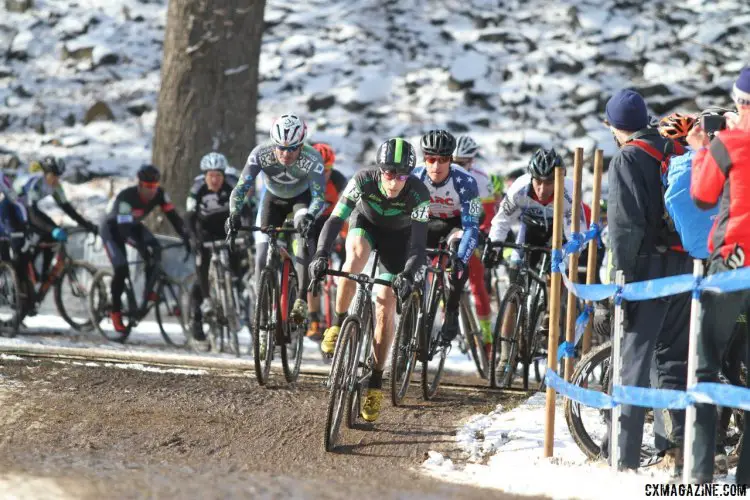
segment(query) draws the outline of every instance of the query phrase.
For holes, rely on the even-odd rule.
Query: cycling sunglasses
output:
[[[293,152],[298,150],[301,146],[301,144],[297,144],[299,145],[291,146],[284,146],[276,145],[276,149],[277,149],[284,152]]]
[[[473,163],[473,159],[472,158],[464,159],[460,159],[454,158],[453,157],[452,162],[458,165],[463,167],[469,165]]]
[[[389,180],[393,180],[406,181],[410,174],[399,174],[398,172],[386,170],[381,169],[380,171],[385,179]]]
[[[449,155],[442,156],[434,155],[425,155],[423,160],[427,163],[448,163],[450,162],[452,157]]]
[[[140,185],[145,188],[148,189],[155,189],[159,187],[159,181],[151,182],[140,181]]]

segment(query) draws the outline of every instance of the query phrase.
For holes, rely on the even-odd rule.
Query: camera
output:
[[[726,120],[725,116],[719,115],[704,115],[701,120],[701,128],[708,134],[714,134],[719,131],[726,129]]]

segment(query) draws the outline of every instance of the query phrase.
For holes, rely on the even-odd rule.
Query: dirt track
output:
[[[321,441],[327,394],[317,381],[303,381],[291,388],[280,382],[277,387],[260,388],[252,378],[183,375],[33,361],[2,360],[0,370],[0,483],[46,488],[46,498],[288,498],[511,498],[497,491],[446,484],[427,477],[416,471],[430,448],[455,456],[454,431],[462,418],[494,408],[500,402],[509,403],[520,396],[442,391],[435,402],[424,404],[413,394],[403,409],[386,406],[380,420],[369,429],[344,432],[344,446],[336,453],[324,453]],[[29,484],[29,477],[40,478]]]

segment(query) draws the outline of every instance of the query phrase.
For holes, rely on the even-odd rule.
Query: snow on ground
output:
[[[563,413],[563,398],[558,396],[554,430],[554,456],[550,459],[542,458],[545,426],[545,393],[537,393],[513,410],[505,412],[500,405],[487,415],[475,415],[459,428],[456,435],[456,442],[466,454],[466,460],[457,464],[432,450],[422,467],[423,472],[449,481],[499,489],[509,493],[525,495],[543,495],[558,499],[568,498],[589,499],[613,498],[630,499],[644,497],[646,484],[665,483],[670,479],[667,472],[653,467],[642,469],[639,473],[613,472],[606,464],[588,461],[571,437]],[[715,478],[719,484],[734,484],[736,469],[732,469],[726,478]],[[647,424],[645,442],[653,441],[653,428]],[[603,436],[605,428],[601,422],[592,433]]]

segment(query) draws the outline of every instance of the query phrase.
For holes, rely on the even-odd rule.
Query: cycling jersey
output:
[[[513,224],[522,223],[524,218],[527,217],[537,222],[547,236],[539,238],[532,238],[536,241],[541,240],[548,240],[551,235],[554,212],[554,204],[552,200],[546,204],[541,204],[536,198],[531,183],[531,174],[525,174],[514,181],[508,190],[491,224],[490,238],[493,242],[504,241]],[[572,215],[572,203],[573,181],[566,178],[564,183],[563,228],[565,238],[570,240]],[[519,245],[527,241],[528,224],[523,223],[520,228],[516,241]],[[580,231],[587,230],[586,222],[583,217],[583,209],[582,211]],[[532,229],[532,231],[539,231],[539,229]]]
[[[43,174],[40,173],[24,179],[17,179],[14,185],[15,190],[18,197],[18,201],[26,207],[30,224],[37,229],[48,233],[53,231],[57,226],[42,212],[38,209],[38,203],[50,195],[59,207],[72,219],[80,226],[89,227],[93,225],[82,217],[73,207],[67,199],[61,184],[59,184],[55,187],[50,186],[46,181]]]
[[[381,174],[379,169],[360,170],[348,183],[334,209],[329,220],[325,225],[319,240],[317,249],[319,253],[328,253],[346,219],[356,209],[356,216],[366,220],[373,226],[384,231],[401,231],[411,227],[408,254],[409,258],[404,268],[414,274],[425,259],[425,244],[430,203],[427,188],[413,175],[409,176],[403,188],[395,198],[388,198],[381,186]],[[350,235],[355,226],[351,225]]]
[[[429,214],[431,218],[448,219],[459,219],[463,232],[457,253],[460,259],[466,264],[477,244],[479,228],[479,218],[482,210],[476,180],[469,172],[457,165],[451,164],[447,177],[442,182],[435,184],[429,178],[425,167],[421,166],[415,169],[413,175],[422,181],[427,188],[430,196],[430,205]]]
[[[211,239],[220,239],[224,237],[224,224],[229,214],[231,193],[233,188],[232,179],[226,177],[218,192],[211,191],[205,181],[205,176],[196,177],[186,202],[186,214],[185,218],[188,230],[196,237],[206,234],[210,235]]]
[[[479,198],[481,203],[484,214],[479,227],[484,233],[488,233],[490,229],[492,220],[496,211],[495,190],[488,174],[481,168],[476,166],[472,166],[469,172],[476,180],[479,194]]]
[[[140,224],[143,220],[155,207],[159,206],[175,229],[181,236],[185,237],[183,223],[168,195],[161,187],[157,188],[157,192],[151,200],[144,201],[139,194],[137,186],[132,186],[124,189],[117,195],[104,221],[103,226],[116,227],[121,231],[128,231],[132,226]]]
[[[286,199],[295,198],[310,189],[312,199],[307,212],[316,217],[323,208],[325,203],[324,190],[325,183],[324,168],[321,156],[315,149],[307,145],[303,146],[297,161],[290,166],[285,166],[279,163],[275,155],[275,145],[271,140],[254,148],[250,154],[236,186],[233,191],[230,206],[231,213],[238,211],[243,203],[248,192],[253,187],[255,180],[261,172],[267,190],[277,198]]]

